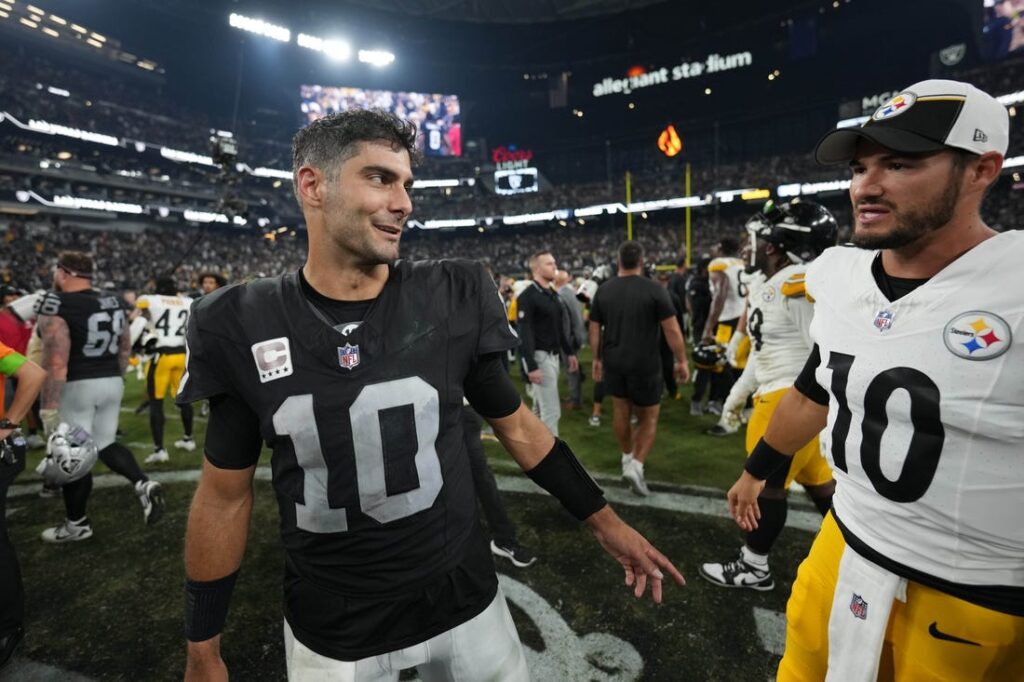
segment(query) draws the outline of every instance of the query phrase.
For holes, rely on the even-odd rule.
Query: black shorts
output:
[[[643,407],[653,406],[660,403],[663,387],[663,380],[660,372],[649,374],[619,373],[613,370],[604,369],[604,381],[606,392],[614,397],[627,399],[636,406]]]

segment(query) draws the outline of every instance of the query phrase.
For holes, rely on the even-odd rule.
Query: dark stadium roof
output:
[[[619,13],[666,2],[666,0],[348,0],[354,4],[397,13],[427,18],[484,23],[536,23],[564,21]]]

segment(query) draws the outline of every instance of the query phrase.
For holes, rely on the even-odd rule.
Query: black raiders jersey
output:
[[[89,289],[76,292],[49,292],[37,302],[36,312],[41,315],[59,316],[64,319],[69,328],[71,343],[68,362],[67,381],[116,376],[121,374],[119,359],[121,338],[126,328],[126,315],[119,297],[111,293]]]
[[[496,578],[476,516],[477,503],[462,432],[463,382],[478,357],[518,345],[493,282],[478,263],[455,261],[419,262],[398,261],[360,326],[346,335],[334,328],[303,295],[298,272],[224,288],[195,302],[187,331],[187,369],[176,401],[184,403],[227,393],[243,400],[258,417],[261,436],[272,450],[273,484],[279,505],[286,560],[286,616],[298,639],[317,652],[344,660],[394,650],[420,641],[401,641],[400,627],[375,622],[375,632],[358,631],[343,620],[351,604],[375,598],[384,601],[422,593],[424,587],[461,566],[479,567],[468,584],[493,592]],[[224,469],[253,466],[259,454],[243,453],[236,460],[210,462]],[[463,563],[469,555],[484,559]]]

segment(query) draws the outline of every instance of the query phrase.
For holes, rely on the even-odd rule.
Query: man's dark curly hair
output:
[[[301,209],[301,201],[298,191],[298,170],[306,165],[321,169],[329,181],[334,181],[341,166],[344,162],[358,153],[359,144],[365,142],[382,142],[389,145],[396,151],[404,148],[409,154],[413,165],[419,161],[419,153],[415,146],[417,131],[414,124],[402,119],[393,113],[382,109],[351,109],[320,118],[297,132],[293,139],[292,152],[294,190]]]

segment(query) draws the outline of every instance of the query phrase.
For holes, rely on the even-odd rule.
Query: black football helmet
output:
[[[770,243],[779,248],[797,263],[806,263],[811,261],[827,248],[836,245],[838,236],[838,223],[826,208],[814,202],[797,198],[783,204],[777,204],[771,200],[766,203],[761,211],[748,220],[745,227],[754,240],[761,239]],[[756,240],[752,245],[752,261],[756,250]]]
[[[726,364],[725,348],[719,344],[715,343],[708,344],[699,344],[694,348],[693,353],[694,364],[697,368],[715,373],[719,373],[723,371]]]

